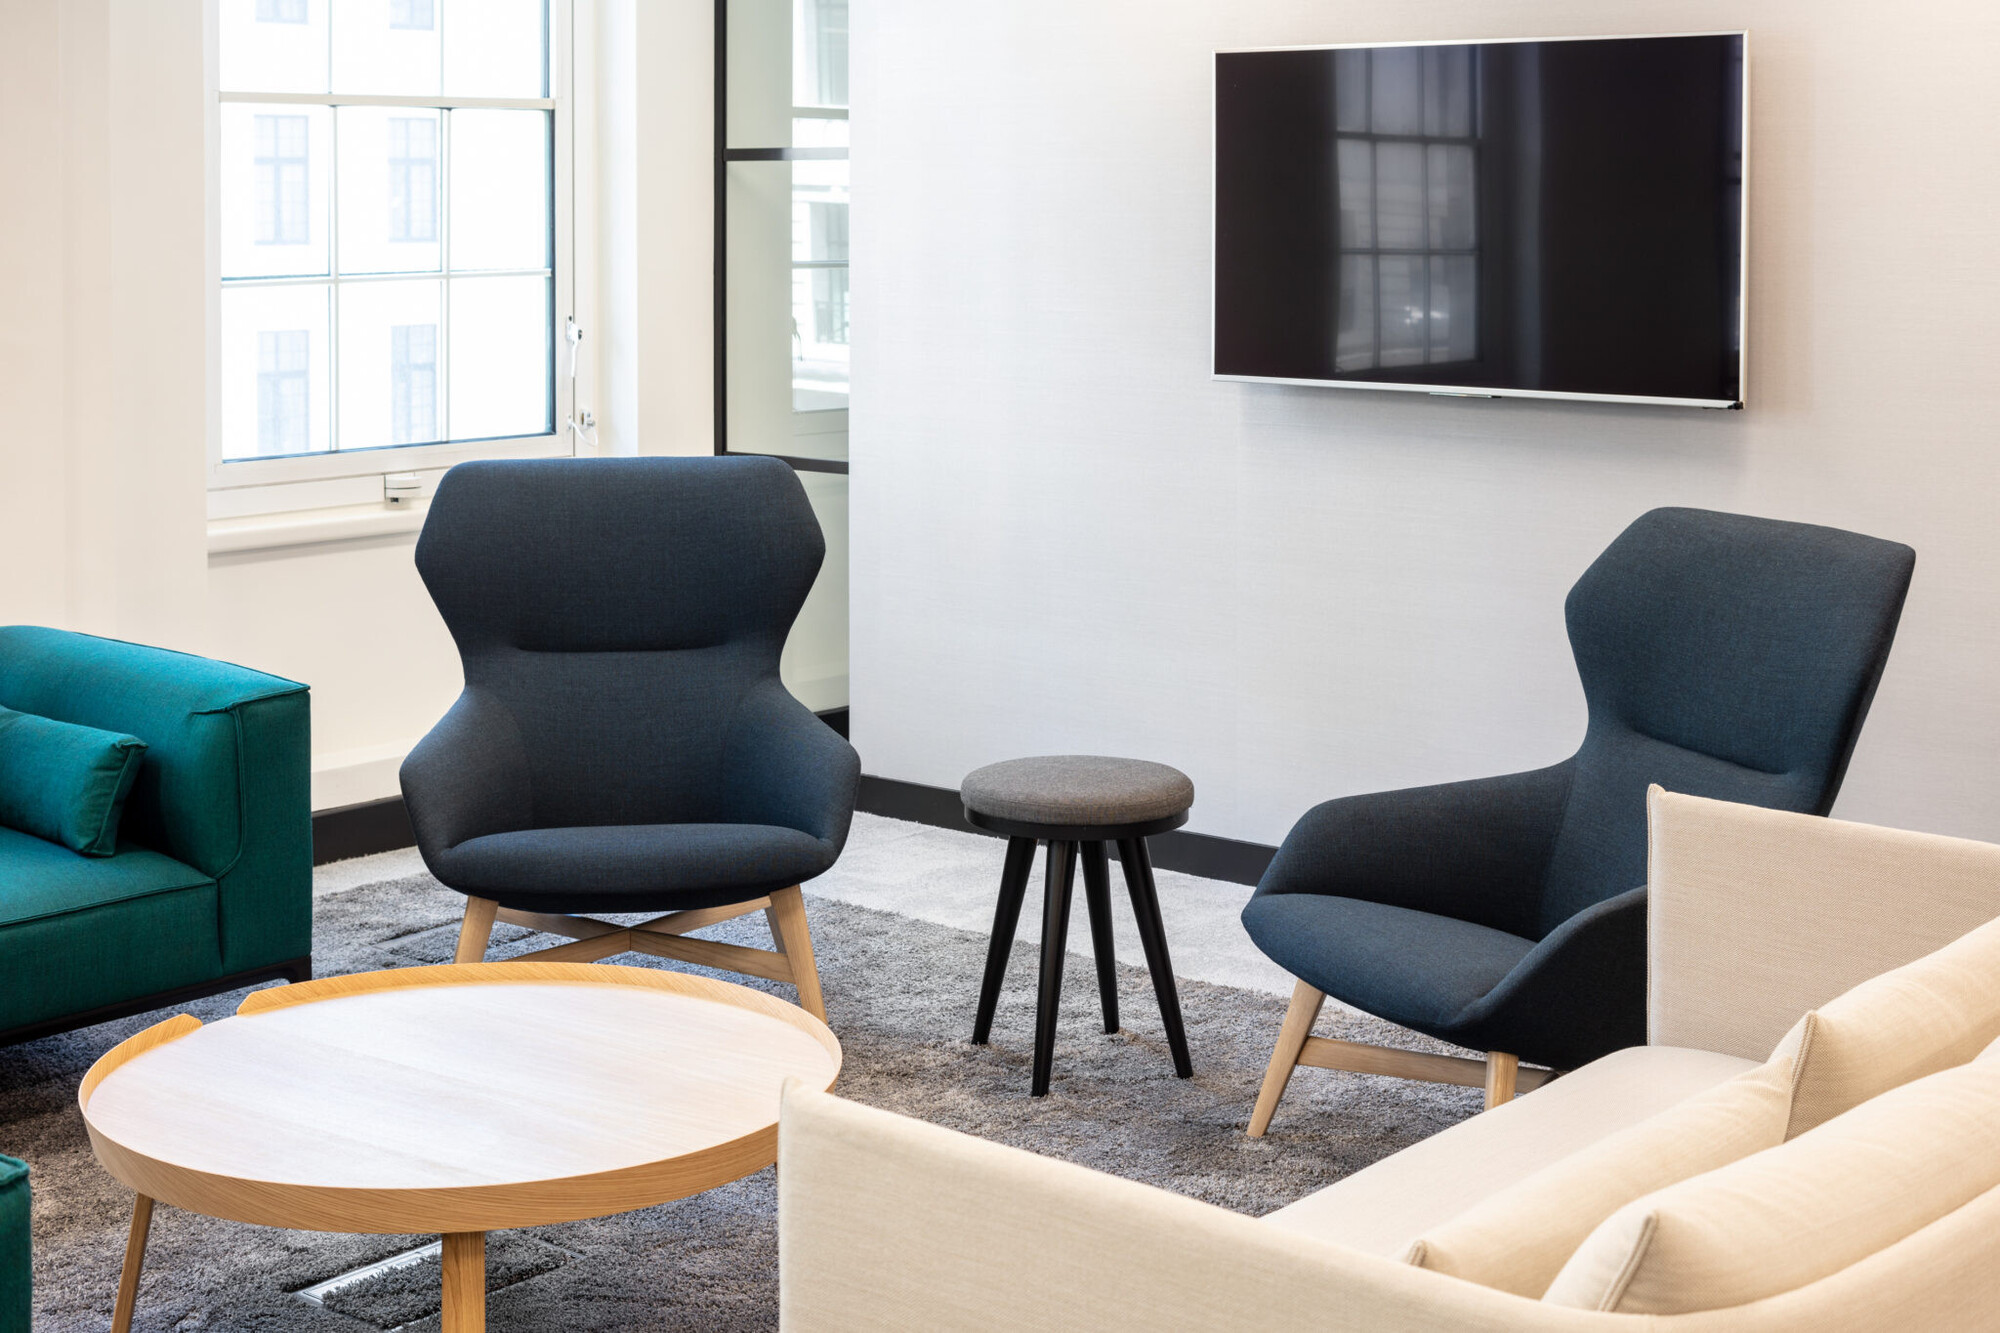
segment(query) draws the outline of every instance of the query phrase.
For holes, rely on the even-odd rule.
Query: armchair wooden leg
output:
[[[1486,1059],[1485,1082],[1485,1109],[1491,1109],[1513,1099],[1516,1093],[1519,1060],[1517,1056],[1500,1052],[1489,1052]]]
[[[473,963],[482,961],[489,941],[498,906],[496,901],[473,897],[468,897],[462,926],[453,961],[457,963]]]
[[[1269,1125],[1325,1000],[1325,993],[1302,981],[1298,981],[1248,1127],[1249,1137],[1262,1137]]]
[[[826,1013],[800,888],[795,886],[770,893],[770,919],[774,926],[774,937],[790,965],[797,988],[799,1006],[825,1023]]]

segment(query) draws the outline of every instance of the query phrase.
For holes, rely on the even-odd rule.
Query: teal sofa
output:
[[[305,685],[188,654],[40,627],[0,627],[0,706],[137,737],[149,746],[125,806],[115,855],[93,859],[24,832],[0,826],[0,1046],[277,978],[299,981],[311,977],[311,846],[309,694]]]
[[[29,1173],[27,1165],[12,1157],[0,1156],[0,1333],[29,1333],[32,1325]]]

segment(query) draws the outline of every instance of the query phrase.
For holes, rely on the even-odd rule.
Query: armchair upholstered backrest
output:
[[[738,821],[721,769],[733,720],[758,696],[779,691],[779,654],[825,556],[824,540],[802,487],[789,467],[777,459],[701,457],[470,462],[451,469],[438,488],[416,552],[416,564],[460,651],[466,678],[461,706],[476,705],[481,725],[513,733],[493,738],[510,753],[508,780],[519,786],[517,808],[538,827]]]
[[[1582,909],[1646,882],[1646,787],[1823,816],[1831,807],[1888,655],[1914,566],[1911,547],[1840,530],[1702,510],[1670,508],[1641,515],[1583,574],[1566,600],[1567,623],[1590,714],[1586,737],[1573,761],[1569,796],[1544,883],[1540,928],[1543,935]]]

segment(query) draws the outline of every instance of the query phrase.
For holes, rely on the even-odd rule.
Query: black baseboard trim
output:
[[[822,711],[816,714],[843,738],[850,738],[849,723],[850,711],[848,706],[842,706],[838,708]]]
[[[312,816],[314,865],[414,846],[414,832],[401,796],[397,796],[316,813]]]
[[[57,1019],[21,1026],[0,1033],[0,1046],[8,1046],[181,1004],[276,979],[294,982],[310,980],[313,974],[310,955],[264,967],[252,969],[207,981],[97,1008]]]
[[[1260,881],[1277,849],[1270,846],[1177,830],[1148,838],[1150,855],[1155,867],[1233,883],[1254,885]],[[974,827],[966,819],[958,791],[863,774],[857,807],[867,813],[987,836],[999,836]]]

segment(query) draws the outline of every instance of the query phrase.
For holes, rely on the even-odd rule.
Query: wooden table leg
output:
[[[134,1208],[111,1328],[113,1333],[129,1333],[134,1312],[137,1290],[147,1244],[154,1203],[152,1198],[143,1194],[135,1196]]]
[[[485,1333],[485,1234],[481,1232],[447,1233],[442,1239],[442,1333]]]

